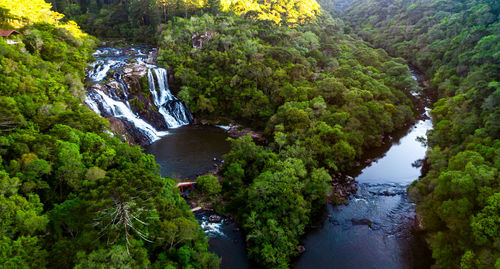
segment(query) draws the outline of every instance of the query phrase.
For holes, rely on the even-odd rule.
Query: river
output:
[[[217,255],[222,258],[220,269],[242,269],[251,268],[251,264],[247,257],[243,236],[235,222],[223,217],[220,223],[212,223],[208,220],[212,212],[206,211],[196,211],[195,215],[199,222],[202,228],[209,237],[209,250],[217,254]]]
[[[364,156],[365,167],[350,171],[349,175],[355,178],[359,185],[358,191],[349,201],[347,205],[337,206],[327,205],[324,216],[304,240],[306,251],[296,262],[296,268],[429,268],[432,264],[432,259],[421,234],[414,230],[415,224],[414,204],[410,201],[405,190],[411,182],[420,176],[420,168],[411,165],[425,156],[426,147],[416,137],[425,137],[426,133],[432,126],[427,110],[423,108],[431,102],[424,96],[415,96],[422,104],[422,116],[413,126],[387,137],[383,146],[369,151]],[[193,178],[214,169],[221,164],[222,157],[230,148],[226,132],[221,128],[206,126],[186,126],[190,121],[191,114],[169,90],[166,70],[151,64],[144,63],[151,52],[147,49],[137,48],[122,50],[111,48],[104,48],[95,53],[97,61],[92,64],[88,74],[92,82],[104,84],[100,87],[94,86],[87,91],[86,104],[95,111],[105,116],[117,118],[135,127],[151,144],[145,147],[145,152],[154,155],[157,163],[161,165],[161,175],[178,179]],[[195,214],[202,228],[209,236],[210,249],[222,257],[221,268],[247,268],[251,267],[246,255],[243,237],[232,220],[223,218],[221,223],[215,224],[208,221],[210,212],[202,211]],[[132,65],[128,62],[147,68],[149,87],[154,103],[164,120],[164,124],[148,122],[133,111],[129,101],[131,92],[122,79],[124,67]],[[164,130],[164,126],[169,126],[168,131]]]
[[[222,155],[230,151],[230,143],[227,141],[228,135],[224,129],[210,126],[200,126],[192,125],[169,130],[169,134],[152,144],[145,147],[145,152],[154,155],[157,163],[161,165],[161,172],[162,176],[168,176],[177,179],[195,178],[198,175],[206,173],[211,170],[215,169],[217,164],[219,166],[222,159]],[[202,210],[195,212],[195,216],[199,222],[201,227],[209,237],[209,250],[215,253],[222,258],[221,268],[237,268],[242,269],[249,268],[250,264],[247,258],[243,235],[239,230],[235,222],[223,217],[220,223],[210,223],[209,218],[212,212]]]
[[[229,151],[230,145],[227,139],[228,135],[226,131],[221,128],[206,126],[195,126],[191,125],[169,130],[169,134],[152,144],[145,147],[145,152],[154,155],[157,163],[161,165],[161,172],[162,176],[167,176],[178,179],[193,178],[200,174],[203,174],[215,168],[219,165],[223,155]],[[209,250],[222,257],[221,268],[237,268],[242,269],[251,267],[246,255],[244,239],[235,222],[223,217],[220,223],[211,223],[208,218],[212,213],[208,211],[196,211],[195,215],[201,227],[209,237]]]
[[[417,137],[425,137],[428,130],[432,128],[432,123],[428,113],[429,109],[425,108],[425,113],[415,124],[408,129],[395,133],[385,145],[366,153],[364,158],[369,161],[367,166],[350,172],[350,176],[354,177],[359,184],[358,190],[347,205],[333,206],[328,204],[324,218],[319,222],[319,227],[310,232],[305,240],[306,251],[298,260],[295,267],[299,269],[306,268],[429,268],[433,263],[430,252],[421,233],[416,230],[414,206],[407,195],[406,190],[409,184],[420,176],[420,167],[411,164],[425,156],[426,146],[417,140]],[[421,100],[424,106],[432,102],[422,95]]]
[[[317,228],[309,232],[304,241],[306,252],[297,259],[295,268],[429,268],[433,263],[422,234],[415,230],[415,220],[414,205],[407,196],[406,189],[411,182],[420,176],[420,168],[412,165],[416,161],[425,157],[426,146],[417,141],[417,137],[425,137],[427,131],[433,127],[428,114],[429,109],[423,107],[433,102],[429,100],[420,100],[422,104],[422,117],[412,126],[388,136],[383,146],[365,152],[364,159],[365,166],[351,171],[349,175],[355,178],[359,184],[359,189],[347,205],[337,206],[327,205],[324,217],[316,224]],[[155,155],[156,160],[161,166],[162,175],[177,178],[192,178],[199,174],[215,168],[223,154],[230,150],[226,139],[227,135],[222,129],[214,127],[185,126],[178,129],[169,129],[169,134],[147,147],[146,152]],[[208,216],[212,213],[205,211],[199,211],[196,216],[202,228],[209,236],[210,250],[222,257],[221,268],[251,268],[251,263],[247,260],[242,233],[236,230],[236,224],[229,219],[223,218],[221,223],[209,223]]]
[[[363,268],[429,268],[432,263],[429,251],[421,235],[414,230],[415,224],[414,204],[410,201],[406,193],[406,189],[410,183],[420,175],[420,169],[412,167],[411,163],[425,156],[425,148],[420,142],[416,141],[416,137],[425,135],[426,131],[432,127],[430,120],[421,120],[409,130],[408,134],[400,139],[396,139],[387,153],[367,167],[356,178],[359,184],[358,191],[346,206],[337,206],[327,205],[327,215],[322,222],[321,228],[312,231],[305,241],[306,252],[302,255],[296,264],[296,268]]]

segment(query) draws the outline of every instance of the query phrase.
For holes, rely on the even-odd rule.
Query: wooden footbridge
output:
[[[195,182],[180,182],[175,186],[179,188],[180,188],[181,193],[184,193],[185,190],[188,189],[191,191],[193,190],[193,186],[197,183]]]
[[[181,193],[184,197],[184,192],[187,188],[188,189],[191,191],[193,190],[193,186],[197,183],[195,182],[180,182],[176,185],[176,187],[180,188]],[[203,209],[200,207],[196,207],[191,209],[192,212],[198,211]]]

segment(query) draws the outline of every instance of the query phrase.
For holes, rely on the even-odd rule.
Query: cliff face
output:
[[[88,88],[85,103],[93,110],[101,115],[110,119],[111,129],[123,140],[132,144],[147,145],[157,140],[167,133],[167,129],[189,124],[192,119],[190,112],[170,91],[168,87],[168,74],[166,70],[156,65],[157,50],[134,48],[122,50],[111,48],[104,48],[96,51],[95,56],[97,61],[89,65],[87,76],[91,86]]]

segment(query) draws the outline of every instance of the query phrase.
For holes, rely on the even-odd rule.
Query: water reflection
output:
[[[327,216],[322,223],[322,227],[312,232],[307,238],[305,245],[307,251],[302,255],[296,264],[296,268],[429,268],[432,263],[430,254],[421,235],[413,229],[415,222],[414,204],[410,202],[406,194],[406,189],[409,184],[420,175],[420,169],[412,166],[413,162],[424,157],[427,148],[415,138],[425,135],[432,126],[430,118],[419,121],[407,131],[400,133],[401,139],[396,138],[393,144],[366,154],[367,158],[373,162],[362,170],[353,171],[352,174],[360,184],[358,191],[346,206],[339,206],[335,207],[328,205]],[[381,151],[386,150],[391,147],[384,155]]]
[[[407,135],[401,138],[397,143],[393,144],[389,151],[383,155],[380,159],[376,160],[363,170],[362,173],[355,179],[360,183],[394,183],[409,184],[414,180],[418,178],[420,174],[420,168],[412,166],[413,162],[424,157],[425,156],[426,148],[417,139],[417,137],[425,137],[428,130],[432,128],[432,123],[430,119],[418,121],[413,127],[411,127]]]
[[[228,136],[225,130],[216,127],[208,126],[187,126],[176,129],[170,129],[169,134],[158,141],[146,147],[145,152],[154,155],[157,163],[161,165],[161,175],[168,176],[176,179],[193,178],[216,168],[222,156],[230,150],[230,143],[226,140]]]

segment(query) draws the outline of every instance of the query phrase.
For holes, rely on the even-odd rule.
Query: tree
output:
[[[116,245],[108,249],[100,249],[87,254],[83,252],[79,252],[77,256],[77,263],[74,268],[81,269],[92,267],[105,268],[145,268],[150,265],[146,249],[142,248],[140,244],[136,241],[131,241],[131,247],[127,247],[122,245]]]
[[[208,197],[210,201],[211,200],[217,199],[220,193],[222,188],[217,178],[211,174],[206,174],[208,175],[199,176],[196,181],[197,183],[196,188],[202,193],[203,197]]]
[[[96,215],[96,225],[100,231],[101,236],[106,236],[111,244],[125,240],[125,245],[128,249],[134,234],[139,238],[148,242],[153,242],[145,228],[148,224],[147,219],[154,209],[152,195],[161,189],[161,184],[156,175],[150,174],[139,168],[130,168],[125,170],[121,171],[115,169],[109,170],[104,178],[100,178],[93,182],[87,182],[89,189],[89,194],[88,198],[91,202],[93,206],[93,211]]]

